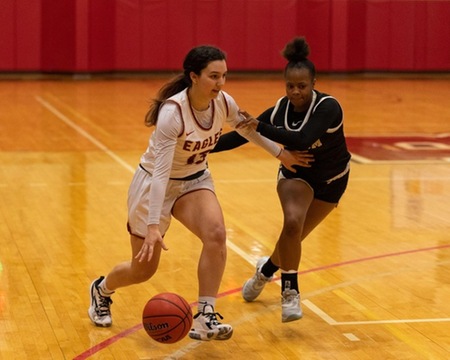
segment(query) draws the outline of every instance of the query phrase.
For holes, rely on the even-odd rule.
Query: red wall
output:
[[[305,35],[311,47],[311,57],[319,71],[343,72],[350,71],[450,71],[450,0],[94,0],[3,0],[0,15],[0,72],[34,71],[45,72],[148,71],[179,70],[184,56],[192,46],[207,43],[217,45],[227,52],[229,69],[234,70],[279,70],[285,65],[280,52],[286,42],[296,35]]]

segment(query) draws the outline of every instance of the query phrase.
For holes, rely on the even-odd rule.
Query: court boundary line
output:
[[[130,172],[134,172],[136,168],[134,168],[108,148],[108,147],[98,140],[93,136],[66,116],[56,108],[43,98],[39,96],[35,96],[36,101],[48,110],[59,119],[77,132],[88,140],[98,148],[117,162]]]
[[[402,319],[380,320],[372,320],[350,321],[337,321],[309,300],[307,299],[301,301],[305,306],[328,324],[333,326],[346,325],[362,325],[385,324],[399,324],[414,323],[437,322],[450,322],[450,318],[432,318],[410,319]]]

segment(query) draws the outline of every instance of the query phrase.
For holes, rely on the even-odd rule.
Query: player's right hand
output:
[[[151,258],[152,258],[155,244],[159,242],[163,250],[168,250],[167,246],[166,246],[159,230],[159,225],[155,224],[151,224],[153,225],[148,225],[148,229],[147,234],[143,242],[141,249],[135,257],[139,262],[145,261],[150,262]]]

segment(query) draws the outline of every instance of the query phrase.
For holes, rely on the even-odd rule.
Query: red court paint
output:
[[[373,136],[355,137],[349,136],[346,138],[348,147],[353,156],[353,161],[368,164],[381,162],[386,163],[392,162],[401,163],[430,162],[450,162],[450,134],[438,134],[436,135],[384,136]]]

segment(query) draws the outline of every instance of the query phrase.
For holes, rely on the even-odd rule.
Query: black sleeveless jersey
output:
[[[297,172],[293,173],[281,165],[281,171],[286,178],[302,178],[309,182],[323,182],[335,178],[347,170],[351,156],[347,148],[344,134],[343,121],[343,112],[340,105],[336,99],[328,95],[314,90],[312,103],[307,112],[294,112],[294,108],[286,96],[279,99],[275,106],[268,109],[258,116],[259,123],[257,130],[260,134],[283,145],[288,150],[307,150],[315,156],[310,168],[296,166]]]

